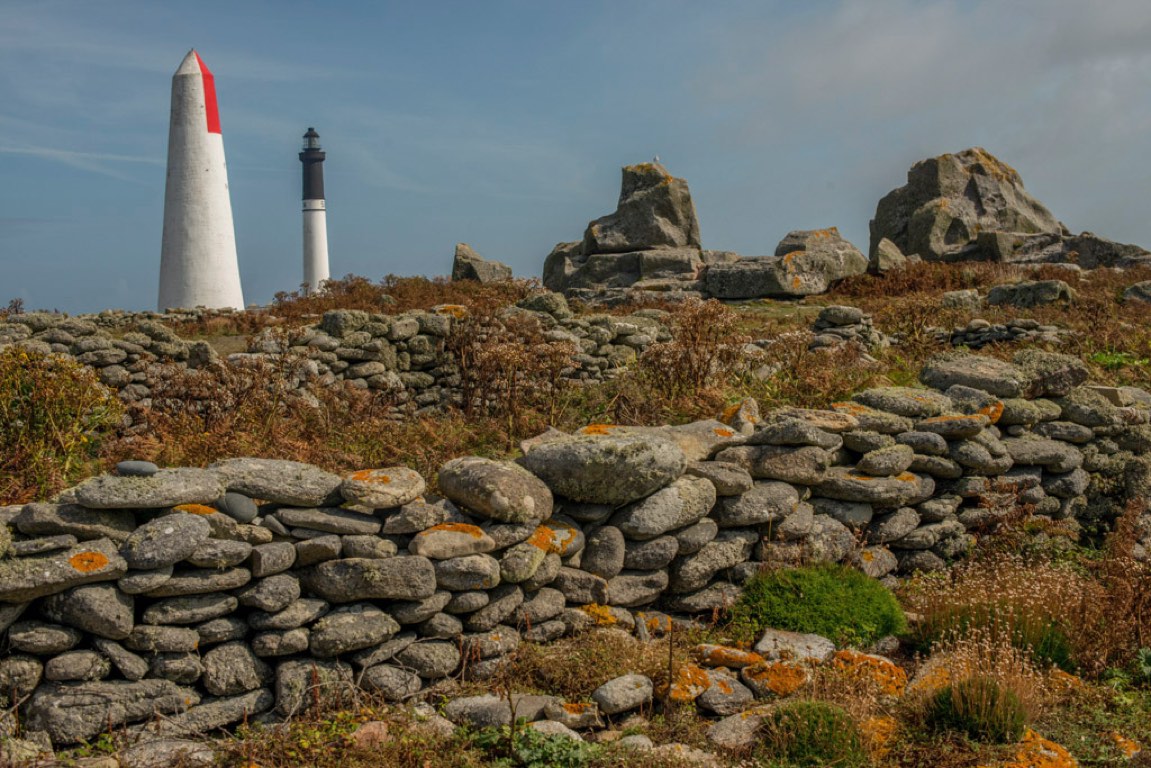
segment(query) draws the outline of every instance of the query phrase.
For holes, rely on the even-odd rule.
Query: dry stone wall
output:
[[[765,566],[815,561],[846,562],[877,578],[945,567],[996,521],[1020,507],[1071,528],[1105,525],[1132,499],[1146,498],[1151,440],[1151,393],[1086,386],[1086,369],[1072,357],[1029,351],[1008,362],[967,354],[947,354],[932,360],[922,373],[923,386],[870,389],[825,410],[785,408],[761,414],[750,400],[716,420],[671,427],[588,426],[572,436],[552,431],[526,442],[517,462],[463,456],[446,463],[437,474],[441,497],[428,495],[425,478],[403,467],[362,470],[342,477],[295,462],[237,457],[205,468],[161,469],[135,461],[69,489],[53,501],[0,509],[0,706],[16,705],[23,725],[64,745],[92,738],[111,726],[147,727],[170,735],[201,731],[240,721],[282,718],[302,708],[317,682],[357,685],[393,700],[405,699],[462,670],[476,679],[492,676],[522,641],[545,642],[593,624],[609,623],[643,635],[665,625],[671,615],[705,614],[732,604],[746,579]],[[1151,541],[1144,518],[1140,554]]]
[[[315,325],[294,332],[267,330],[252,340],[249,351],[227,355],[229,364],[251,367],[267,366],[295,388],[344,382],[358,388],[392,393],[401,410],[419,412],[461,402],[461,369],[448,341],[466,315],[465,307],[446,305],[428,310],[389,315],[352,310],[331,310]],[[183,340],[160,321],[199,317],[203,314],[109,313],[74,318],[50,313],[16,314],[0,324],[0,348],[14,344],[34,352],[68,356],[95,371],[104,384],[116,390],[123,402],[151,406],[155,384],[188,369],[199,369],[221,361],[208,342]],[[571,363],[560,373],[565,378],[593,381],[613,377],[653,343],[671,339],[660,310],[643,310],[627,316],[593,315],[574,316],[562,295],[546,293],[531,297],[504,312],[526,316],[542,328],[544,343],[564,346],[571,354]]]

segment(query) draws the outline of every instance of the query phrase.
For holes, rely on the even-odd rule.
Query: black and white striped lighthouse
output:
[[[314,292],[330,277],[326,222],[326,209],[324,192],[323,165],[326,155],[320,147],[319,134],[310,126],[304,136],[303,150],[298,154],[303,167],[303,284],[307,292]]]

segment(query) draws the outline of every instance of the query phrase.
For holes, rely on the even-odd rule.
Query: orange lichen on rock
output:
[[[987,416],[992,424],[996,424],[1002,416],[1005,408],[1003,401],[996,401],[977,410],[977,413]]]
[[[542,526],[550,532],[551,536],[550,551],[554,552],[563,556],[567,555],[569,550],[578,539],[580,531],[572,525],[555,520],[551,520],[550,526]]]
[[[868,717],[859,723],[859,728],[864,740],[865,746],[874,761],[881,761],[890,753],[892,744],[899,727],[898,721],[894,717],[886,715]]]
[[[433,307],[433,312],[440,315],[447,315],[459,320],[466,318],[468,314],[468,308],[462,305],[446,304]]]
[[[1002,764],[1001,768],[1077,768],[1078,764],[1074,757],[1063,746],[1042,737],[1031,729],[1027,729],[1014,759]]]
[[[730,424],[741,408],[743,403],[741,402],[729,406],[723,410],[719,420],[726,424]]]
[[[606,435],[610,434],[611,430],[618,428],[618,425],[606,424],[593,424],[580,428],[577,432],[578,434],[589,435]]]
[[[763,663],[764,659],[760,654],[723,645],[701,644],[694,649],[695,656],[704,666],[715,667],[723,667],[737,669]]]
[[[736,434],[733,430],[725,428],[714,428],[713,431],[715,435],[725,438],[732,437]]]
[[[483,537],[485,534],[483,530],[477,526],[463,523],[442,523],[431,527],[417,535],[426,535],[436,531],[446,531],[463,533],[478,539]]]
[[[582,715],[586,713],[596,706],[594,703],[578,703],[565,702],[561,706],[569,714],[577,716]]]
[[[705,670],[693,664],[682,664],[676,670],[669,689],[666,685],[661,686],[658,695],[679,703],[688,703],[692,702],[706,691],[711,685],[711,678]]]
[[[1078,676],[1064,671],[1056,667],[1051,669],[1047,676],[1048,683],[1055,692],[1060,693],[1071,693],[1081,691],[1085,689],[1086,685],[1082,679]]]
[[[549,527],[540,525],[525,542],[528,544],[549,553],[558,553],[555,540],[554,533]]]
[[[580,607],[580,610],[593,619],[598,626],[612,626],[619,621],[612,612],[609,606],[592,603]]]
[[[859,675],[874,682],[884,694],[892,696],[902,695],[907,686],[907,675],[902,669],[889,660],[880,656],[862,653],[848,649],[837,651],[833,658],[833,667],[853,675]]]
[[[200,515],[211,515],[219,512],[214,508],[206,505],[198,504],[183,504],[173,507],[173,511],[184,513]]]
[[[101,552],[95,551],[86,551],[75,554],[68,560],[69,564],[76,570],[82,573],[91,573],[99,570],[107,566],[109,562],[109,558]]]
[[[640,613],[635,616],[643,625],[650,635],[657,636],[661,636],[671,631],[672,627],[672,617],[662,614],[649,615],[644,613]]]
[[[348,478],[357,482],[369,483],[388,484],[393,481],[390,476],[377,469],[359,470],[351,475]]]
[[[1142,749],[1138,742],[1124,736],[1117,732],[1113,731],[1109,733],[1111,739],[1126,758],[1130,759],[1141,752]]]
[[[777,696],[788,696],[796,692],[811,680],[811,669],[806,665],[794,662],[780,661],[772,661],[759,664],[746,668],[742,674],[762,688],[766,689]]]

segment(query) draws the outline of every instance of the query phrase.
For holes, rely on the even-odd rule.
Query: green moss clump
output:
[[[836,705],[816,700],[802,700],[786,704],[773,711],[765,720],[763,726],[763,746],[772,758],[785,760],[788,766],[797,766],[853,768],[869,765],[869,759],[858,728],[846,711]]]
[[[841,644],[867,645],[885,636],[902,632],[906,629],[906,619],[896,598],[886,587],[857,570],[836,564],[822,564],[764,572],[749,580],[740,599],[730,612],[731,629],[743,639],[753,640],[767,628],[823,635]]]

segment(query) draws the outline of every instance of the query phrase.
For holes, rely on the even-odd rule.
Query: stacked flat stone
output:
[[[319,697],[335,697],[359,685],[392,700],[406,700],[449,676],[491,677],[522,641],[544,642],[587,627],[608,625],[646,637],[666,630],[675,615],[709,615],[734,603],[745,580],[764,566],[817,561],[845,562],[876,578],[944,567],[1019,505],[1069,526],[1105,524],[1147,491],[1151,476],[1151,394],[1138,389],[1087,386],[1087,369],[1072,357],[1030,350],[1009,361],[952,352],[931,359],[920,376],[925,388],[872,388],[826,410],[783,408],[761,414],[747,401],[731,411],[739,429],[711,420],[673,427],[588,426],[571,436],[554,430],[526,443],[518,462],[462,457],[445,463],[436,479],[443,498],[425,496],[425,478],[404,467],[362,470],[342,477],[308,465],[267,459],[229,459],[203,469],[159,469],[144,462],[122,464],[118,474],[91,478],[49,502],[0,509],[0,628],[7,649],[0,659],[0,707],[18,703],[25,726],[65,745],[164,713],[162,732],[176,734],[213,729],[244,719],[288,717]],[[682,681],[689,701],[708,689],[694,678]],[[731,703],[704,704],[719,714]]]
[[[1033,319],[1015,319],[995,324],[977,317],[964,326],[959,326],[950,330],[939,328],[930,329],[937,340],[958,347],[979,349],[991,343],[1036,342],[1059,345],[1070,339],[1072,332],[1054,325],[1044,325]]]
[[[397,315],[373,314],[357,310],[335,310],[325,313],[320,322],[291,336],[285,345],[282,333],[267,331],[253,338],[248,352],[230,354],[226,361],[237,367],[270,366],[293,389],[346,382],[355,388],[389,392],[397,403],[396,414],[424,414],[462,401],[461,372],[447,343],[457,319],[466,315],[465,307],[448,305]],[[230,312],[201,310],[162,315],[155,313],[104,313],[74,318],[50,313],[19,314],[0,324],[0,348],[13,344],[34,352],[67,356],[95,371],[102,383],[117,391],[122,401],[144,407],[151,406],[152,384],[172,377],[189,368],[201,368],[219,359],[207,342],[185,342],[155,318],[196,320]],[[649,309],[628,316],[590,315],[576,317],[561,294],[545,293],[530,297],[506,311],[530,315],[544,329],[544,341],[571,355],[571,363],[560,372],[563,378],[593,382],[613,377],[630,365],[652,344],[672,339],[662,319],[668,313]]]
[[[855,307],[836,305],[823,308],[811,328],[815,336],[809,345],[809,349],[830,348],[853,343],[866,351],[872,351],[889,347],[892,342],[891,338],[874,328],[872,316]]]

